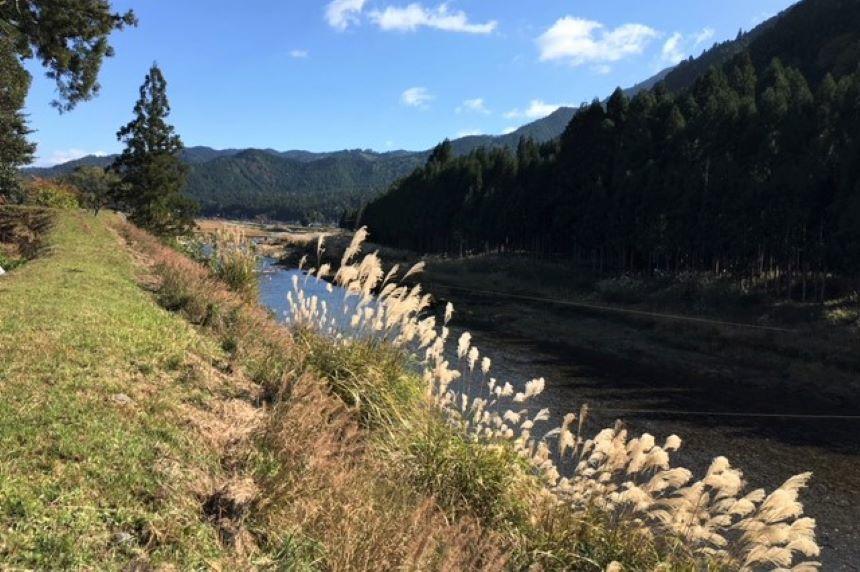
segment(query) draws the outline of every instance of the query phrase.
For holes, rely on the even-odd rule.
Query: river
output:
[[[810,487],[802,497],[808,514],[816,518],[823,570],[860,570],[860,421],[850,419],[794,418],[763,417],[738,405],[729,411],[714,411],[712,398],[707,401],[691,388],[691,381],[667,379],[656,373],[625,364],[610,364],[590,360],[587,353],[572,355],[566,350],[541,346],[528,339],[510,337],[486,327],[476,329],[472,326],[473,342],[492,362],[492,375],[501,381],[509,381],[519,389],[530,379],[543,376],[547,381],[546,390],[532,405],[551,409],[553,416],[550,428],[568,411],[576,411],[586,402],[591,410],[588,425],[591,434],[621,418],[633,434],[651,433],[660,441],[672,433],[684,438],[684,447],[673,456],[673,464],[685,466],[701,476],[715,455],[724,455],[737,467],[743,469],[751,487],[765,487],[769,492],[795,473],[811,470],[814,474]],[[264,260],[259,299],[283,321],[290,312],[286,297],[292,289],[293,276],[299,277],[307,295],[316,295],[332,308],[342,307],[346,294],[339,288],[328,289],[327,283],[306,277],[297,270],[280,268],[270,260]],[[451,338],[456,339],[464,326],[454,319]],[[717,401],[723,405],[736,402],[728,398]]]

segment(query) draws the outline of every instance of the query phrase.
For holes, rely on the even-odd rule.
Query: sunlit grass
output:
[[[137,285],[132,260],[103,222],[81,213],[60,213],[50,239],[50,253],[21,267],[0,282],[0,489],[0,559],[5,566],[55,569],[94,565],[113,567],[134,558],[145,551],[155,563],[161,560],[197,566],[222,552],[212,528],[200,518],[196,502],[183,475],[170,474],[169,463],[180,458],[189,471],[217,471],[217,458],[190,438],[175,410],[186,396],[172,378],[187,353],[203,348],[203,341],[184,322],[157,307]]]

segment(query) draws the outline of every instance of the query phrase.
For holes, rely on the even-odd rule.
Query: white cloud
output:
[[[457,133],[456,138],[460,138],[474,136],[479,136],[485,134],[481,130],[473,129],[471,130],[463,130]]]
[[[367,0],[333,0],[326,5],[325,15],[325,19],[330,26],[340,31],[344,31],[350,26],[358,23],[360,15]]]
[[[676,32],[669,37],[664,44],[661,51],[661,58],[668,63],[677,64],[685,58],[685,53],[682,48],[683,34]]]
[[[491,111],[487,108],[483,98],[477,98],[473,99],[464,100],[462,104],[455,109],[456,113],[472,112],[487,115],[491,114]]]
[[[536,120],[547,116],[554,112],[561,107],[576,107],[572,104],[565,103],[559,104],[551,104],[538,99],[531,101],[529,107],[524,110],[514,109],[504,114],[507,119],[527,119]]]
[[[708,41],[713,38],[715,34],[715,29],[708,27],[704,27],[695,37],[694,45],[698,46]]]
[[[405,90],[401,95],[401,102],[405,105],[411,107],[426,108],[428,103],[434,99],[434,96],[424,87],[413,87]]]
[[[515,132],[518,128],[516,127],[508,127],[504,129],[503,128],[502,134],[505,135]]]
[[[715,31],[711,28],[707,27],[690,36],[686,36],[679,32],[673,33],[664,43],[661,52],[661,60],[674,65],[685,59],[696,48],[713,38]]]
[[[566,60],[575,66],[587,63],[601,63],[618,61],[628,56],[640,54],[651,41],[660,35],[657,31],[645,25],[632,23],[623,25],[613,29],[606,29],[604,25],[595,21],[567,16],[558,20],[536,40],[539,48],[541,61]]]
[[[76,148],[72,148],[65,150],[54,150],[49,157],[40,157],[33,165],[37,167],[48,167],[72,161],[90,155],[101,157],[108,155],[103,151],[96,151],[92,152]]]
[[[309,57],[309,51],[302,49],[294,49],[289,52],[290,57],[297,59],[305,59]]]
[[[405,7],[398,7],[388,6],[383,11],[377,10],[370,13],[370,17],[380,29],[388,31],[414,31],[421,27],[426,27],[440,30],[476,34],[488,34],[493,32],[498,24],[495,20],[479,24],[470,22],[464,11],[449,11],[447,4],[443,3],[434,9],[426,8],[419,3],[412,3]]]

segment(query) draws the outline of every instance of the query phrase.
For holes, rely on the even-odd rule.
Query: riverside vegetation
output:
[[[358,303],[349,328],[332,329],[334,312],[295,290],[292,329],[279,327],[264,311],[227,287],[212,271],[108,212],[96,217],[68,210],[51,212],[54,223],[42,255],[3,278],[0,335],[4,443],[0,489],[0,557],[7,565],[25,567],[120,567],[128,564],[295,569],[551,569],[815,569],[814,521],[803,516],[798,496],[810,475],[800,474],[772,493],[743,490],[743,474],[719,456],[700,481],[684,468],[670,466],[669,454],[682,444],[679,438],[630,437],[620,424],[588,438],[577,431],[588,409],[567,416],[561,428],[542,427],[547,411],[528,412],[528,399],[542,390],[543,380],[533,380],[521,387],[491,378],[491,363],[464,336],[457,340],[457,364],[443,358],[450,307],[440,319],[426,313],[427,296],[418,288],[399,286],[395,270],[384,276],[376,255],[357,257],[362,235],[358,235],[332,280],[353,292]]]

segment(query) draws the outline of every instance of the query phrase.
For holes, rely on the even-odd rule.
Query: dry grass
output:
[[[424,487],[437,491],[468,491],[470,482],[494,475],[492,468],[501,465],[515,478],[489,497],[500,498],[525,501],[531,507],[546,507],[535,499],[550,497],[567,508],[570,519],[590,522],[602,532],[596,535],[600,561],[588,558],[594,566],[609,566],[608,555],[617,551],[621,565],[637,567],[664,565],[694,569],[709,566],[748,570],[768,568],[818,569],[818,562],[806,560],[818,556],[813,520],[805,517],[797,496],[812,475],[803,472],[768,495],[762,490],[746,491],[742,473],[719,456],[699,481],[685,468],[671,466],[670,454],[681,446],[681,439],[673,435],[660,445],[649,434],[631,438],[620,424],[588,438],[580,433],[587,410],[568,414],[559,428],[541,428],[549,418],[549,411],[529,412],[528,401],[542,391],[546,381],[536,378],[518,389],[491,377],[491,362],[472,345],[469,334],[463,334],[456,344],[457,363],[449,363],[447,322],[453,310],[447,307],[441,325],[427,311],[430,299],[417,288],[398,283],[396,267],[386,273],[377,254],[357,257],[367,232],[362,228],[345,251],[333,280],[356,300],[347,310],[352,317],[346,321],[315,297],[305,295],[298,280],[290,297],[292,322],[299,328],[320,331],[349,352],[379,345],[400,348],[420,361],[427,403],[447,419],[451,434],[470,446],[469,460],[480,458],[476,451],[511,451],[528,465],[526,472],[508,458],[491,462],[465,478],[455,476],[465,468],[466,457],[436,455],[433,447],[417,449],[418,454],[406,455],[407,463],[430,471]],[[535,537],[546,539],[545,528],[535,535],[517,513],[475,512],[492,501],[479,494],[477,502],[462,494],[452,505],[465,507],[484,522],[512,530],[525,538],[517,548],[526,551]],[[390,410],[389,425],[406,427],[405,434],[390,449],[395,458],[422,442],[420,432],[396,410]],[[561,567],[572,566],[583,551],[570,550],[571,543],[583,550],[582,538],[568,537],[557,554],[570,558]],[[566,458],[575,470],[563,476],[555,463]],[[331,272],[328,264],[309,272],[323,279]],[[537,508],[530,521],[544,522],[547,512]],[[351,400],[366,393],[354,383]],[[404,280],[421,268],[412,268],[399,279]],[[444,478],[454,475],[453,484]]]
[[[384,570],[613,569],[705,569],[818,568],[814,562],[796,564],[796,555],[817,556],[813,522],[803,517],[798,495],[809,475],[799,475],[771,494],[744,491],[743,475],[720,457],[700,481],[684,468],[671,466],[669,456],[681,443],[674,435],[659,445],[649,434],[631,439],[620,425],[588,438],[579,430],[587,409],[567,416],[561,428],[546,428],[547,411],[529,412],[528,401],[544,389],[540,378],[519,388],[491,377],[492,364],[464,335],[456,341],[456,363],[449,363],[447,323],[453,309],[438,318],[427,313],[428,299],[419,288],[399,285],[396,268],[384,275],[378,256],[358,257],[362,236],[349,246],[333,280],[353,294],[355,312],[345,323],[320,301],[305,296],[298,281],[293,296],[293,333],[277,325],[264,311],[229,289],[205,267],[174,252],[143,232],[124,224],[119,230],[152,273],[147,282],[163,306],[184,316],[227,353],[205,382],[233,392],[203,407],[186,406],[182,415],[207,446],[220,452],[224,475],[199,476],[201,507],[235,566],[287,569]],[[563,476],[555,463],[564,456],[575,469]],[[330,270],[324,264],[314,274],[325,276]]]
[[[743,475],[719,457],[701,479],[670,463],[670,453],[680,446],[680,438],[630,437],[619,424],[589,438],[580,431],[587,409],[567,416],[561,428],[546,427],[547,411],[529,411],[528,402],[544,388],[540,378],[519,387],[492,377],[492,363],[463,335],[447,353],[449,309],[438,318],[427,313],[428,299],[419,288],[400,285],[397,269],[384,274],[377,255],[358,258],[362,236],[350,245],[333,280],[351,292],[354,312],[346,321],[332,319],[338,311],[302,294],[300,280],[293,295],[294,331],[279,327],[263,309],[230,289],[205,266],[186,258],[134,226],[113,221],[129,250],[117,250],[103,220],[64,214],[55,241],[59,256],[33,262],[11,277],[13,291],[0,326],[0,342],[7,358],[0,366],[3,417],[0,433],[13,447],[0,456],[0,523],[11,533],[0,537],[0,555],[11,565],[41,568],[149,566],[303,570],[616,570],[817,569],[817,564],[796,561],[817,555],[813,521],[803,517],[798,495],[810,475],[800,474],[772,493],[744,490]],[[160,304],[193,324],[194,328],[156,307],[134,281],[130,251],[138,264],[138,280]],[[111,543],[112,533],[128,531],[134,545]],[[575,470],[563,475],[556,462],[564,457]]]
[[[344,399],[335,386],[309,371],[313,369],[312,347],[297,346],[287,330],[275,324],[264,312],[219,284],[204,267],[185,258],[134,227],[125,224],[119,229],[135,250],[144,253],[155,276],[149,282],[163,306],[180,313],[228,348],[230,363],[225,365],[233,379],[244,377],[260,386],[262,398],[256,411],[232,399],[206,413],[195,411],[187,417],[212,445],[222,450],[234,476],[222,483],[206,483],[210,492],[204,508],[220,531],[221,539],[243,561],[257,566],[288,569],[373,570],[385,569],[496,570],[506,561],[498,534],[484,529],[477,519],[467,516],[451,522],[434,498],[420,487],[403,487],[403,475],[392,469],[367,424],[367,413],[360,404]]]

